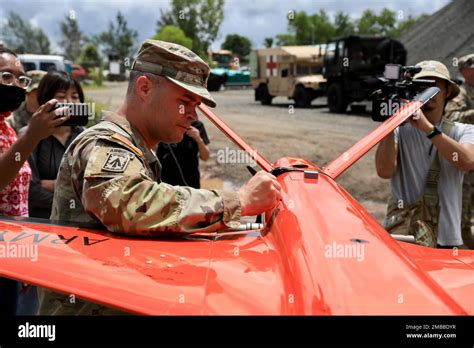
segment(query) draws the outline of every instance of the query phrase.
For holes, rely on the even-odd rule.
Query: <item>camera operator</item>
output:
[[[458,96],[449,102],[446,107],[446,117],[453,122],[458,122],[470,124],[474,124],[474,54],[470,54],[460,58],[458,62],[458,67],[459,71],[464,78],[464,82],[460,88],[461,90]],[[472,210],[474,207],[474,172],[471,171],[464,179],[463,186],[462,211],[462,222],[461,220],[462,235],[464,242],[470,249],[474,249],[474,239],[472,235],[471,226]]]
[[[28,188],[31,175],[31,170],[26,160],[40,140],[49,136],[54,131],[55,127],[70,117],[55,118],[55,114],[49,112],[56,102],[52,100],[41,106],[32,117],[28,131],[18,139],[14,130],[5,120],[9,115],[21,105],[25,98],[25,90],[31,82],[30,78],[26,76],[22,65],[13,51],[5,48],[0,48],[0,215],[15,216],[28,216]],[[0,315],[12,315],[16,313],[17,302],[19,291],[19,283],[5,278],[0,278]]]
[[[386,229],[391,233],[414,235],[418,244],[434,247],[450,248],[463,246],[460,227],[461,211],[461,192],[464,173],[474,168],[474,126],[449,122],[443,116],[446,103],[459,94],[459,87],[451,80],[448,70],[442,63],[435,61],[422,61],[416,65],[423,69],[413,77],[434,80],[440,92],[426,104],[405,124],[399,127],[379,144],[376,154],[376,172],[381,178],[391,179],[390,183],[392,194],[389,203],[385,225]]]

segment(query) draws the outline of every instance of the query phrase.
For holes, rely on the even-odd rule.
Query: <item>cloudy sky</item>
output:
[[[411,15],[416,16],[423,13],[431,14],[447,4],[450,0],[290,0],[225,0],[225,18],[221,27],[220,38],[213,44],[213,48],[219,48],[226,34],[235,33],[249,37],[255,47],[262,47],[264,38],[286,32],[287,25],[286,16],[290,10],[304,10],[311,14],[323,8],[331,15],[340,10],[350,14],[354,18],[359,18],[362,12],[368,8],[378,12],[385,6],[405,16]],[[52,43],[53,49],[60,50],[57,44],[60,38],[59,23],[70,11],[74,11],[80,27],[85,34],[91,35],[96,34],[107,29],[109,21],[113,20],[118,10],[122,11],[131,27],[138,31],[140,41],[150,37],[155,34],[157,20],[160,14],[160,9],[167,10],[171,1],[165,0],[17,0],[0,0],[0,25],[6,21],[6,17],[9,11],[14,11],[33,24],[42,28],[48,35]]]

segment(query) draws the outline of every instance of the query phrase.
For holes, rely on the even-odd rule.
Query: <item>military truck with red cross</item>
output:
[[[255,91],[255,100],[260,101],[263,105],[267,105],[271,104],[273,98],[279,96],[285,96],[289,99],[293,99],[297,107],[305,107],[311,104],[314,99],[324,94],[326,81],[322,74],[322,70],[324,61],[324,46],[318,45],[313,46],[284,46],[254,50],[250,55],[251,84]]]

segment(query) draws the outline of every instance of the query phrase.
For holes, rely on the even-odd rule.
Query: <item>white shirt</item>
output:
[[[423,132],[407,123],[394,130],[395,141],[398,145],[398,159],[396,171],[390,182],[392,192],[397,200],[402,200],[405,205],[413,203],[424,193],[427,175],[437,152],[436,148]],[[438,191],[440,210],[437,244],[454,246],[463,244],[461,229],[462,187],[464,172],[460,171],[440,155],[440,177],[438,183]],[[448,136],[461,144],[466,143],[474,144],[474,126],[455,122]]]

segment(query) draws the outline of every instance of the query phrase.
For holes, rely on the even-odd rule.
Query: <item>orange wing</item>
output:
[[[430,249],[395,241],[349,194],[326,175],[306,179],[303,172],[289,172],[277,177],[283,188],[283,201],[275,210],[267,213],[266,225],[262,230],[189,236],[185,239],[158,240],[129,238],[92,230],[2,219],[0,223],[0,246],[27,245],[38,247],[38,258],[35,262],[24,258],[4,258],[0,264],[1,275],[59,291],[134,313],[145,314],[296,314],[300,315],[313,314],[407,314],[474,314],[474,252],[459,250],[458,256],[453,256],[451,251]],[[286,158],[273,165],[287,167],[307,165],[309,169],[318,169],[312,163],[299,159]]]

